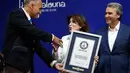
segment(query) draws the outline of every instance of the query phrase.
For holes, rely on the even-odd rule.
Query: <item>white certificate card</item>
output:
[[[76,37],[74,44],[72,53],[71,58],[69,64],[71,65],[80,67],[88,69],[90,64],[90,60],[92,55],[92,53],[94,46],[95,40],[88,39],[79,37]]]

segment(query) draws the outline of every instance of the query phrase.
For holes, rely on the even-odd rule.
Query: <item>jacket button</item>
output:
[[[35,42],[35,40],[32,41]]]

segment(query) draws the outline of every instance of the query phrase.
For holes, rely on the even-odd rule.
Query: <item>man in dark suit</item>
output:
[[[62,64],[57,63],[56,60],[53,59],[45,48],[41,46],[40,40],[41,40],[48,43],[54,43],[55,46],[60,45],[62,41],[54,35],[40,30],[34,26],[32,22],[30,21],[32,17],[33,18],[39,18],[40,14],[42,13],[41,8],[42,10],[42,1],[40,0],[24,0],[24,8],[22,8],[12,11],[9,15],[9,17],[7,23],[5,37],[3,52],[5,60],[6,65],[5,69],[5,73],[33,73],[33,60],[34,52],[36,52],[45,62],[48,66],[56,68],[58,70],[62,70]]]
[[[122,13],[122,8],[121,4],[117,3],[110,3],[107,5],[106,12],[105,16],[106,22],[108,25],[97,32],[98,34],[102,35],[102,39],[101,44],[99,50],[99,58],[98,63],[95,70],[95,73],[128,73],[130,65],[129,59],[130,53],[130,27],[121,23],[120,21],[123,11]]]

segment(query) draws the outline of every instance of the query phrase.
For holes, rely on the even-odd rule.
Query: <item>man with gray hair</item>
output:
[[[36,26],[32,23],[31,18],[39,18],[39,17],[42,12],[42,1],[40,0],[24,0],[24,7],[19,9],[17,9],[13,11],[10,13],[8,18],[5,36],[4,47],[2,51],[3,55],[4,55],[6,67],[5,68],[5,73],[33,73],[33,60],[34,52],[36,52],[45,63],[49,66],[61,71],[62,69],[62,64],[56,62],[58,61],[54,60],[47,50],[44,48],[40,42],[41,39],[44,42],[50,43],[54,43],[53,46],[57,46],[62,45],[62,41],[57,37],[54,35],[41,30],[35,27]]]
[[[130,65],[129,57],[130,55],[130,27],[121,23],[121,21],[120,23],[121,17],[123,13],[121,4],[114,2],[107,4],[106,12],[105,17],[107,25],[108,24],[107,26],[103,28],[96,32],[101,35],[102,35],[102,39],[99,50],[98,56],[98,60],[96,60],[97,64],[95,71],[95,73],[128,73]]]

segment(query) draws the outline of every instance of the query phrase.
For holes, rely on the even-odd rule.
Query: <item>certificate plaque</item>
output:
[[[94,71],[95,65],[94,58],[97,54],[99,49],[99,47],[101,40],[102,36],[95,34],[89,33],[78,31],[73,31],[71,34],[70,40],[69,42],[68,49],[64,64],[63,69],[64,69],[69,72],[76,73],[93,73]]]

